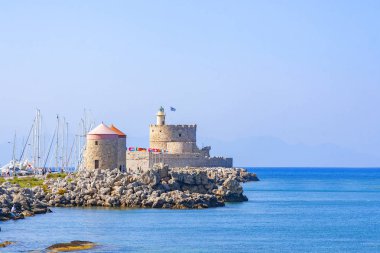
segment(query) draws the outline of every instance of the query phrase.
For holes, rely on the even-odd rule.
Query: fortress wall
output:
[[[210,153],[211,147],[209,146],[205,147],[203,147],[203,148],[199,150],[199,153],[203,156],[210,157]]]
[[[233,167],[233,160],[232,158],[216,157],[212,157],[208,158],[208,166],[206,167],[224,167],[229,168]]]
[[[168,142],[167,145],[167,149],[169,152],[170,153],[178,154],[187,153],[193,153],[194,147],[197,145],[193,142]]]
[[[126,152],[126,165],[127,171],[137,171],[138,169],[139,168],[143,168],[141,169],[146,170],[150,167],[149,162],[149,153],[147,152],[128,152],[130,151]]]
[[[150,125],[150,148],[156,148],[167,149],[167,142],[191,142],[196,143],[196,131],[197,125]]]
[[[85,153],[85,168],[91,170],[95,169],[95,160],[99,160],[99,168],[106,169],[112,169],[117,168],[118,150],[118,139],[100,139],[98,140],[87,140],[87,143]],[[96,141],[99,145],[94,145]]]
[[[164,154],[162,155],[163,157],[159,161],[169,165],[169,167],[187,167],[185,166],[194,167],[233,167],[233,163],[232,158],[214,157],[206,157],[202,156],[199,154]]]
[[[127,168],[131,170],[136,170],[138,166],[144,171],[149,169],[155,163],[162,162],[169,165],[170,168],[177,167],[187,167],[185,166],[194,167],[233,167],[233,162],[232,158],[214,157],[205,157],[199,154],[190,153],[184,154],[155,154],[144,152],[127,152]]]
[[[158,141],[154,142],[150,141],[149,147],[151,148],[155,148],[160,149],[167,150],[167,143],[169,142],[160,142],[162,141],[156,142]]]

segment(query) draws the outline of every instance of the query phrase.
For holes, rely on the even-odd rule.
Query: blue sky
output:
[[[37,107],[42,111],[46,131],[53,132],[56,114],[64,115],[73,127],[78,123],[84,108],[90,109],[97,122],[114,123],[127,133],[130,145],[147,145],[148,125],[154,122],[154,114],[160,105],[177,107],[177,111],[168,115],[168,123],[197,123],[199,142],[213,145],[212,154],[234,155],[236,165],[269,166],[380,166],[380,1],[289,1],[0,1],[0,82],[1,106],[0,165],[9,160],[11,149],[8,143],[16,130],[21,138],[27,134]]]

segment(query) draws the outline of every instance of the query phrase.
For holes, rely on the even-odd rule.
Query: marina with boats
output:
[[[94,126],[94,122],[89,115],[89,113],[85,110],[78,124],[71,129],[69,122],[58,114],[54,120],[56,121],[54,130],[51,134],[45,126],[45,119],[38,108],[26,137],[21,139],[15,131],[13,140],[8,142],[12,146],[12,151],[11,159],[2,166],[0,162],[0,176],[5,177],[32,175],[43,175],[49,172],[74,172],[82,166],[83,157],[83,153],[86,143],[86,133]]]

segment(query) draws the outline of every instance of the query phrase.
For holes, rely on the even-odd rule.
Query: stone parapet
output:
[[[215,157],[209,157],[203,156],[199,153],[177,154],[157,154],[145,152],[127,152],[127,168],[130,170],[135,170],[138,168],[142,170],[147,170],[157,163],[163,163],[168,164],[170,168],[177,167],[184,167],[188,166],[193,167],[220,167],[229,168],[233,167],[233,158]]]

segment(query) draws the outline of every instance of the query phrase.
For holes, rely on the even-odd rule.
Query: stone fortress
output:
[[[199,149],[196,143],[196,135],[197,125],[167,125],[165,117],[166,117],[164,109],[161,107],[156,116],[156,124],[149,127],[150,141],[150,148],[167,150],[167,152],[159,154],[144,152],[135,152],[127,151],[127,168],[130,170],[134,170],[138,169],[145,170],[152,167],[155,163],[159,162],[167,164],[171,167],[224,167],[229,168],[233,166],[233,162],[232,158],[216,157],[210,157],[210,151],[211,147],[206,147]]]
[[[87,134],[87,142],[86,149],[84,153],[84,168],[88,169],[107,168],[119,168],[120,170],[137,171],[145,171],[152,167],[157,163],[164,163],[168,165],[172,168],[177,167],[222,167],[229,168],[233,166],[233,162],[232,158],[216,157],[211,157],[210,154],[211,147],[198,148],[196,140],[196,135],[197,125],[167,125],[165,121],[165,109],[161,107],[156,116],[156,124],[149,127],[149,131],[150,137],[149,141],[151,149],[158,149],[166,152],[131,151],[127,151],[126,146],[126,135],[114,126],[108,127],[102,123]]]
[[[204,157],[210,157],[209,153],[210,147],[205,147],[200,150],[196,144],[196,125],[165,125],[165,113],[163,108],[161,107],[157,114],[157,121],[156,125],[150,125],[149,134],[150,132],[150,147],[153,148],[161,149],[170,151],[171,154],[188,154],[190,153],[202,155]]]

